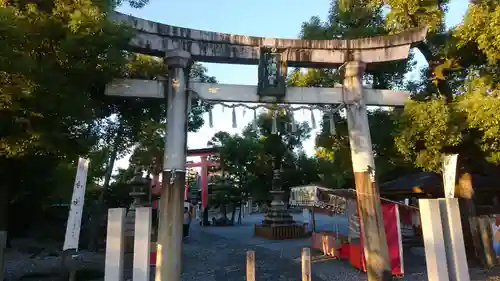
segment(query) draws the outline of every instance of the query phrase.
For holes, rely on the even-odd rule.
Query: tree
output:
[[[127,28],[109,21],[106,14],[125,1],[136,8],[146,4],[147,0],[114,1],[102,2],[89,0],[64,2],[44,1],[0,1],[0,35],[2,39],[0,46],[0,121],[3,134],[0,138],[0,166],[6,174],[17,175],[0,181],[0,230],[6,229],[6,206],[8,202],[11,210],[29,209],[35,213],[45,205],[55,201],[68,200],[74,177],[78,156],[91,157],[88,186],[91,190],[109,169],[111,156],[126,153],[128,146],[136,140],[144,122],[162,115],[161,108],[148,106],[149,101],[134,99],[127,102],[103,95],[106,84],[116,77],[147,76],[157,71],[155,64],[143,63],[143,57],[125,52],[134,33]]]
[[[105,127],[103,138],[109,147],[109,160],[102,190],[97,203],[89,246],[89,249],[96,250],[98,234],[98,225],[105,209],[106,194],[110,186],[110,182],[115,160],[126,155],[131,147],[135,146],[129,161],[129,171],[145,171],[149,174],[158,174],[162,169],[162,162],[164,149],[167,109],[164,103],[136,98],[124,102],[115,98],[110,98],[113,102],[113,122],[109,122],[112,126]],[[128,78],[149,79],[155,79],[167,73],[167,67],[162,60],[150,56],[135,54],[127,54],[128,62],[125,66],[123,76]],[[193,99],[191,103],[191,109],[188,116],[188,130],[197,131],[203,124],[202,114],[210,109],[210,105],[198,99]],[[198,64],[194,64],[190,73],[191,79],[207,82],[216,83],[215,77],[206,76],[206,68]],[[127,183],[136,174],[128,173],[129,178],[120,178],[122,185]]]
[[[348,39],[353,39],[381,35],[387,35],[388,33],[384,27],[385,20],[383,6],[373,6],[367,5],[367,0],[353,0],[347,7],[342,5],[344,1],[331,1],[330,8],[326,22],[322,22],[317,16],[313,17],[307,22],[303,23],[300,37],[304,39],[315,40]],[[385,63],[384,67],[368,69],[365,75],[365,80],[371,84],[376,89],[384,89],[401,88],[404,84],[404,74],[411,70],[414,65],[411,61],[412,54],[409,61]],[[316,70],[308,70],[306,78],[302,78],[306,86],[323,87],[331,87],[342,81],[341,76],[335,69],[320,69]],[[291,83],[297,86],[296,81],[292,76]]]
[[[476,122],[475,129],[470,128],[466,121],[479,116],[470,111],[465,110],[454,103],[470,105],[481,101],[477,95],[467,95],[472,89],[469,85],[482,86],[480,91],[495,90],[498,82],[493,74],[497,69],[494,45],[495,40],[491,39],[492,45],[481,40],[495,37],[496,29],[484,26],[487,20],[495,20],[498,6],[492,3],[496,1],[485,1],[470,6],[463,24],[454,29],[446,30],[444,26],[444,16],[448,1],[406,1],[396,0],[380,1],[374,0],[369,3],[376,6],[386,5],[389,9],[386,22],[386,29],[393,32],[411,28],[428,26],[430,32],[428,40],[418,45],[418,49],[424,56],[428,63],[428,67],[422,74],[421,82],[410,84],[416,101],[408,103],[399,118],[396,142],[400,152],[418,167],[428,170],[441,171],[442,154],[459,153],[461,158],[462,172],[467,172],[484,160],[477,152],[482,150],[476,146],[483,130]],[[471,82],[475,80],[480,83]]]
[[[207,144],[216,148],[219,154],[218,156],[213,156],[211,160],[215,161],[220,163],[219,167],[210,169],[214,172],[216,170],[223,173],[222,175],[214,178],[215,185],[212,186],[210,205],[215,206],[223,203],[224,206],[232,204],[232,213],[231,222],[234,223],[236,211],[236,207],[241,205],[247,198],[251,190],[249,184],[252,178],[251,170],[252,166],[256,163],[260,146],[256,138],[248,137],[237,135],[231,135],[225,132],[217,132]],[[241,217],[241,207],[239,215]]]
[[[99,127],[96,121],[109,115],[109,108],[102,96],[104,85],[113,78],[121,74],[126,59],[124,51],[132,34],[125,28],[107,20],[106,13],[112,9],[114,3],[98,3],[91,1],[66,2],[40,1],[0,1],[0,35],[3,39],[0,43],[0,119],[3,134],[0,138],[0,165],[5,173],[12,176],[0,182],[0,230],[6,230],[6,204],[13,206],[29,197],[37,198],[36,202],[46,194],[57,180],[56,175],[62,171],[63,162],[76,164],[79,155],[85,156],[96,143],[99,135]],[[32,208],[41,207],[39,203]]]
[[[498,89],[498,61],[495,36],[498,30],[493,23],[498,17],[498,1],[477,1],[469,6],[464,22],[458,27],[446,29],[444,22],[444,17],[449,1],[385,0],[369,0],[370,5],[380,7],[384,6],[388,11],[385,23],[386,31],[395,32],[407,29],[428,27],[429,32],[427,40],[418,44],[417,49],[421,52],[428,64],[422,73],[421,81],[407,84],[414,93],[414,101],[408,103],[402,113],[398,116],[395,142],[399,151],[404,155],[405,159],[418,168],[440,172],[443,154],[459,153],[458,168],[459,184],[455,195],[464,199],[466,208],[461,212],[467,217],[475,217],[475,207],[472,199],[474,193],[470,173],[485,173],[498,165],[495,155],[497,148],[493,144],[497,142],[490,133],[495,116],[491,110],[485,114],[472,110],[484,105],[484,101],[494,102],[489,96]],[[470,225],[471,232],[469,232],[469,220],[464,219],[464,237],[472,247],[468,248],[468,258],[475,258],[474,247],[480,247],[474,221]],[[352,3],[352,0],[347,0],[342,2]]]
[[[166,112],[165,105],[156,101],[155,104],[147,104],[157,111],[162,112],[162,115],[152,118],[141,123],[142,129],[138,136],[138,140],[135,144],[130,161],[130,167],[134,169],[139,166],[142,170],[148,170],[151,166],[153,159],[155,159],[156,166],[154,167],[155,173],[162,170],[162,163],[159,159],[163,159],[166,121]],[[203,114],[211,109],[211,105],[200,99],[191,99],[191,109],[188,115],[188,132],[196,132],[204,125]],[[195,63],[191,68],[190,75],[190,79],[196,81],[210,83],[217,83],[216,77],[206,75],[207,69],[199,63]],[[149,79],[165,73],[160,65],[157,65],[156,68],[163,72],[151,73],[153,75],[147,78]],[[163,65],[163,62],[152,57],[149,57],[150,61],[148,63],[153,64],[159,64]],[[135,115],[130,115],[135,118]]]
[[[322,22],[317,16],[302,25],[301,37],[305,39],[350,39],[389,34],[384,27],[386,21],[382,6],[370,6],[367,1],[353,1],[348,3],[341,1],[331,1],[331,7],[326,22]],[[324,185],[331,187],[353,186],[353,178],[348,135],[345,117],[334,111],[335,107],[327,106],[322,108],[325,112],[321,124],[321,132],[316,139],[316,154],[318,158],[319,170]],[[404,160],[398,153],[392,141],[394,125],[392,111],[375,110],[369,113],[370,128],[377,128],[377,130],[371,130],[372,140],[378,176],[379,180],[388,180],[397,175],[396,170],[403,172],[407,170],[408,165],[402,165]],[[380,68],[368,69],[363,79],[375,88],[384,89],[398,89],[404,86],[404,76],[415,64],[411,60],[406,61],[389,63]],[[333,87],[338,83],[342,83],[342,76],[337,69],[309,69],[305,71],[296,68],[287,81],[289,85],[308,87]],[[330,121],[332,113],[336,129],[336,134],[331,134]]]
[[[307,173],[300,175],[297,165],[306,163],[306,157],[304,156],[298,160],[299,150],[302,146],[303,141],[308,138],[311,129],[307,124],[294,121],[289,108],[282,108],[277,106],[266,112],[259,114],[256,120],[246,126],[241,135],[231,135],[225,132],[217,132],[208,144],[218,148],[221,166],[227,176],[241,192],[250,195],[257,201],[267,200],[273,177],[273,170],[281,169],[282,182],[285,190],[292,186],[298,185],[305,182],[309,183],[311,178],[317,180],[317,175],[309,167],[303,166]],[[294,122],[297,131],[293,131],[291,123]]]
[[[500,21],[500,7],[497,0],[487,0],[485,1],[477,1],[478,3],[471,5],[464,19],[463,24],[456,29],[456,35],[460,40],[460,47],[463,47],[471,43],[477,45],[477,47],[486,57],[489,64],[494,65],[500,61],[500,28],[498,24]]]

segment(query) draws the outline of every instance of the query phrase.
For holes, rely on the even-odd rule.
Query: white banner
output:
[[[445,198],[454,198],[455,191],[456,175],[457,164],[458,154],[453,154],[449,155],[445,155],[443,158],[443,172],[442,170],[443,178],[443,182],[444,192]]]
[[[63,247],[63,251],[70,249],[78,249],[80,231],[83,209],[84,202],[89,160],[84,158],[79,157],[78,166],[75,180],[68,219],[64,243]]]

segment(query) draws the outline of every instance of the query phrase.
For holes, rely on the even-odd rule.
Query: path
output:
[[[228,239],[212,234],[206,232],[198,226],[193,225],[190,236],[184,245],[184,265],[182,279],[184,281],[190,280],[205,281],[228,281],[245,280],[245,274],[246,252],[253,249],[256,253],[256,276],[259,281],[301,281],[301,271],[300,267],[295,266],[292,261],[285,257],[281,257],[271,250],[243,244],[236,240]]]
[[[289,266],[285,269],[289,271],[294,268],[297,275],[297,280],[300,280],[300,260],[302,247],[310,247],[310,238],[277,241],[269,240],[253,236],[253,225],[262,221],[264,215],[260,214],[255,214],[250,216],[245,217],[242,224],[231,227],[204,227],[199,230],[206,235],[214,235],[229,241],[233,241],[244,245],[249,248],[255,249],[256,253],[256,261],[261,261],[262,253],[270,254],[275,257],[265,266],[273,268],[275,260],[288,260]],[[347,262],[332,260],[321,255],[316,254],[313,258],[312,267],[314,276],[313,280],[343,281],[366,280],[365,275],[350,266]],[[317,229],[332,229],[335,219],[339,225],[339,228],[343,228],[346,223],[344,218],[336,218],[316,216]],[[301,215],[293,215],[296,220],[300,219]],[[265,257],[264,262],[269,258]]]
[[[256,281],[300,281],[301,277],[300,254],[302,248],[311,246],[310,238],[280,241],[270,241],[253,236],[253,224],[261,221],[264,216],[258,214],[244,217],[243,224],[230,227],[200,227],[192,224],[191,236],[184,245],[184,264],[182,280],[213,281],[245,281],[245,262],[247,250],[254,250],[256,254]],[[359,281],[367,280],[365,273],[361,273],[355,269],[346,261],[333,260],[326,258],[317,252],[313,252],[312,270],[313,274],[312,281]],[[40,260],[7,261],[7,272],[11,269],[21,269],[8,275],[10,280],[18,280],[22,273],[33,272],[41,272],[57,270],[59,265],[58,257],[49,257],[48,259]],[[422,248],[412,252],[405,251],[405,277],[397,280],[406,281],[427,281],[425,266]],[[492,271],[485,271],[473,270],[470,281],[500,281],[500,269]],[[83,267],[103,272],[103,253],[98,254],[92,254],[95,258],[89,258],[89,264]],[[341,224],[343,219],[317,216],[317,222],[318,228],[331,229],[334,220]],[[126,267],[125,280],[131,280],[132,255],[128,254],[126,258]],[[40,279],[29,279],[50,281],[58,279]],[[94,281],[103,281],[100,277]]]
[[[290,265],[285,268],[286,274],[293,273],[297,274],[293,280],[300,280],[300,257],[301,249],[305,247],[310,247],[311,243],[311,238],[279,241],[273,241],[253,236],[253,224],[262,222],[263,214],[256,214],[245,217],[242,224],[231,227],[211,227],[199,228],[198,231],[212,240],[214,236],[226,241],[235,245],[246,245],[241,247],[251,248],[256,251],[256,258],[262,267],[256,271],[268,269],[274,267],[277,261],[281,263],[288,259]],[[367,280],[367,275],[353,268],[347,261],[337,260],[326,258],[321,254],[317,252],[313,252],[312,270],[313,274],[313,281],[359,281]],[[403,281],[427,281],[427,277],[425,265],[425,254],[423,248],[416,248],[412,249],[404,249],[405,277],[396,279]],[[345,218],[316,215],[316,221],[317,229],[322,230],[333,230],[336,223],[340,232],[347,233],[347,222]],[[500,280],[498,269],[494,271],[471,270],[471,281],[496,281]],[[284,273],[277,270],[273,270],[269,273],[278,275]],[[300,220],[301,215],[294,215],[295,220]],[[259,278],[256,280],[268,280]],[[220,261],[224,262],[222,256]]]

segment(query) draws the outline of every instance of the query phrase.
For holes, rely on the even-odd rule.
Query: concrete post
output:
[[[419,199],[419,205],[422,224],[422,228],[425,251],[426,259],[426,264],[428,276],[428,280],[439,281],[450,281],[448,271],[446,249],[443,231],[443,226],[440,214],[441,213],[440,208],[439,201],[430,199]]]
[[[347,117],[351,154],[357,194],[357,199],[361,228],[361,237],[362,237],[369,281],[391,280],[392,276],[388,251],[378,188],[375,179],[375,168],[367,112],[363,97],[363,89],[362,80],[366,64],[359,61],[352,61],[345,64],[344,89],[344,101],[347,105]]]
[[[114,208],[108,210],[107,238],[106,239],[105,267],[104,280],[107,281],[112,281],[123,280],[124,268],[124,228],[125,208]]]
[[[183,214],[185,177],[185,167],[187,143],[187,108],[188,100],[186,90],[188,73],[187,72],[192,58],[188,52],[180,50],[166,51],[165,62],[169,68],[169,72],[167,92],[167,117],[168,123],[166,137],[162,186],[160,199],[159,226],[157,245],[157,256],[155,281],[180,281],[182,269]]]
[[[135,210],[134,244],[133,273],[132,281],[150,281],[150,251],[151,233],[152,211],[151,207],[140,207]]]
[[[446,252],[446,260],[448,265],[449,281],[470,281],[466,254],[463,235],[462,231],[462,227],[458,199],[454,198],[447,198],[445,199],[438,199],[439,201],[440,217],[430,219],[441,219],[442,223],[444,241]]]

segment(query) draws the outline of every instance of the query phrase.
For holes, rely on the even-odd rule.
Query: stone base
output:
[[[280,209],[276,210],[270,209],[266,214],[262,223],[264,225],[280,226],[284,226],[295,225],[295,221],[294,221],[292,216],[288,210],[286,209]]]
[[[308,235],[306,230],[305,225],[294,224],[288,225],[267,225],[264,224],[260,225],[254,225],[254,235],[260,237],[270,240],[276,240],[295,239],[305,237]]]

